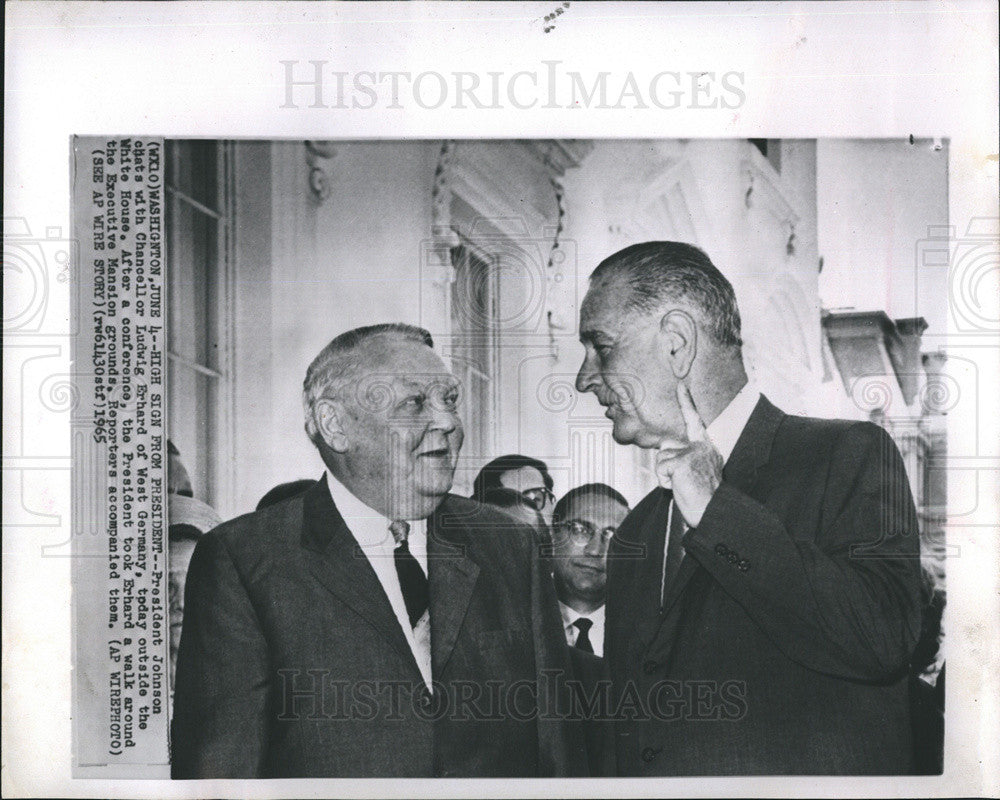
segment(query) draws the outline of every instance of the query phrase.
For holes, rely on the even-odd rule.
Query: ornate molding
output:
[[[431,211],[431,240],[425,254],[426,260],[424,267],[433,284],[439,288],[453,283],[455,276],[451,256],[451,249],[457,246],[460,241],[452,226],[451,213],[453,172],[452,167],[456,146],[454,140],[443,140],[433,179]]]
[[[331,141],[308,140],[304,142],[306,151],[306,161],[309,168],[308,182],[311,195],[317,203],[323,203],[329,196],[331,192],[331,181],[327,172],[328,162],[336,156],[336,151]]]

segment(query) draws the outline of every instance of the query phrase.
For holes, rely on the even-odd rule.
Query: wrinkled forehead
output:
[[[422,370],[436,372],[444,374],[448,372],[442,360],[433,349],[422,342],[393,335],[375,336],[357,346],[356,355],[361,359],[363,364],[374,369],[405,371],[410,366],[415,366]]]
[[[623,325],[629,316],[625,306],[632,290],[622,278],[612,277],[592,282],[581,304],[580,319],[580,339],[592,338],[594,333],[610,333]]]
[[[421,342],[391,337],[378,337],[360,346],[357,354],[361,364],[359,382],[376,382],[401,390],[429,390],[457,386],[457,380],[434,350]]]

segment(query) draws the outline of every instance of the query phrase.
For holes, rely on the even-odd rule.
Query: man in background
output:
[[[486,502],[486,495],[495,489],[508,488],[519,492],[541,513],[547,525],[551,524],[555,498],[553,491],[554,482],[546,464],[538,459],[518,454],[509,454],[495,459],[484,466],[474,480],[472,498],[480,502]]]
[[[529,530],[495,509],[449,494],[462,438],[457,383],[434,351],[430,333],[410,325],[388,324],[350,330],[331,341],[309,366],[303,388],[306,428],[328,472],[304,493],[222,525],[200,539],[190,565],[172,732],[173,777],[493,777],[587,775],[588,767],[582,725],[560,715],[562,689],[545,676],[573,674],[551,583],[539,566]]]
[[[610,526],[615,525],[627,514],[627,502],[612,489],[602,484],[592,484],[584,489],[580,504],[568,495],[556,508],[557,519],[561,511],[567,529],[559,534],[562,539],[554,544],[552,534],[541,513],[528,499],[515,489],[500,487],[487,490],[483,499],[536,531],[536,555],[544,573],[553,575],[571,659],[575,689],[581,702],[573,711],[583,724],[590,776],[614,776],[613,740],[610,728],[600,710],[585,712],[582,700],[601,696],[607,690],[608,676],[603,661],[599,656],[603,648],[604,622],[604,563]],[[581,528],[595,530],[599,533],[582,541]],[[603,500],[610,499],[618,508],[610,508]],[[591,488],[598,497],[591,498]]]
[[[817,774],[898,774],[912,771],[907,685],[908,665],[920,631],[921,586],[917,520],[903,463],[889,435],[872,423],[790,417],[775,407],[748,382],[742,359],[740,319],[732,286],[699,248],[678,242],[650,242],[629,247],[607,258],[595,270],[581,308],[580,337],[586,349],[576,389],[594,393],[612,421],[615,441],[655,450],[659,485],[628,515],[609,545],[606,656],[615,692],[642,707],[616,723],[617,768],[620,775]]]
[[[619,492],[604,483],[591,483],[570,490],[555,506],[553,517],[553,575],[568,644],[602,657],[605,631],[606,563],[608,545],[629,512],[628,503]]]
[[[504,487],[490,489],[486,492],[482,502],[500,509],[523,524],[529,526],[535,534],[534,539],[538,555],[543,558],[551,555],[551,537],[550,530],[542,514],[530,500],[516,490]]]

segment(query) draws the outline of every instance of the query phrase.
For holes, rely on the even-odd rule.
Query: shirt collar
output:
[[[724,464],[728,460],[740,436],[755,408],[761,396],[759,391],[752,382],[748,381],[727,406],[706,429],[709,438],[722,456]]]
[[[383,544],[394,548],[394,543],[389,527],[391,520],[367,505],[332,475],[328,473],[328,483],[331,497],[338,511],[359,544],[366,546]],[[412,550],[418,540],[422,540],[425,530],[426,520],[411,520],[409,538]]]
[[[565,628],[571,626],[577,619],[586,618],[591,620],[598,625],[603,622],[605,614],[605,606],[602,606],[594,611],[586,614],[581,614],[565,604],[560,599],[559,606]]]

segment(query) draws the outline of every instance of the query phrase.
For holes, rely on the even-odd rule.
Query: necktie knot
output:
[[[415,627],[429,607],[429,589],[426,575],[419,563],[410,551],[408,545],[409,523],[403,520],[395,520],[390,523],[389,529],[395,540],[394,561],[411,627]]]
[[[392,534],[397,545],[403,544],[407,542],[410,529],[410,526],[408,522],[404,520],[395,520],[389,525],[389,529]]]
[[[579,630],[574,646],[579,649],[589,653],[594,653],[593,645],[589,638],[589,631],[593,624],[593,620],[583,617],[579,617],[571,624]]]

